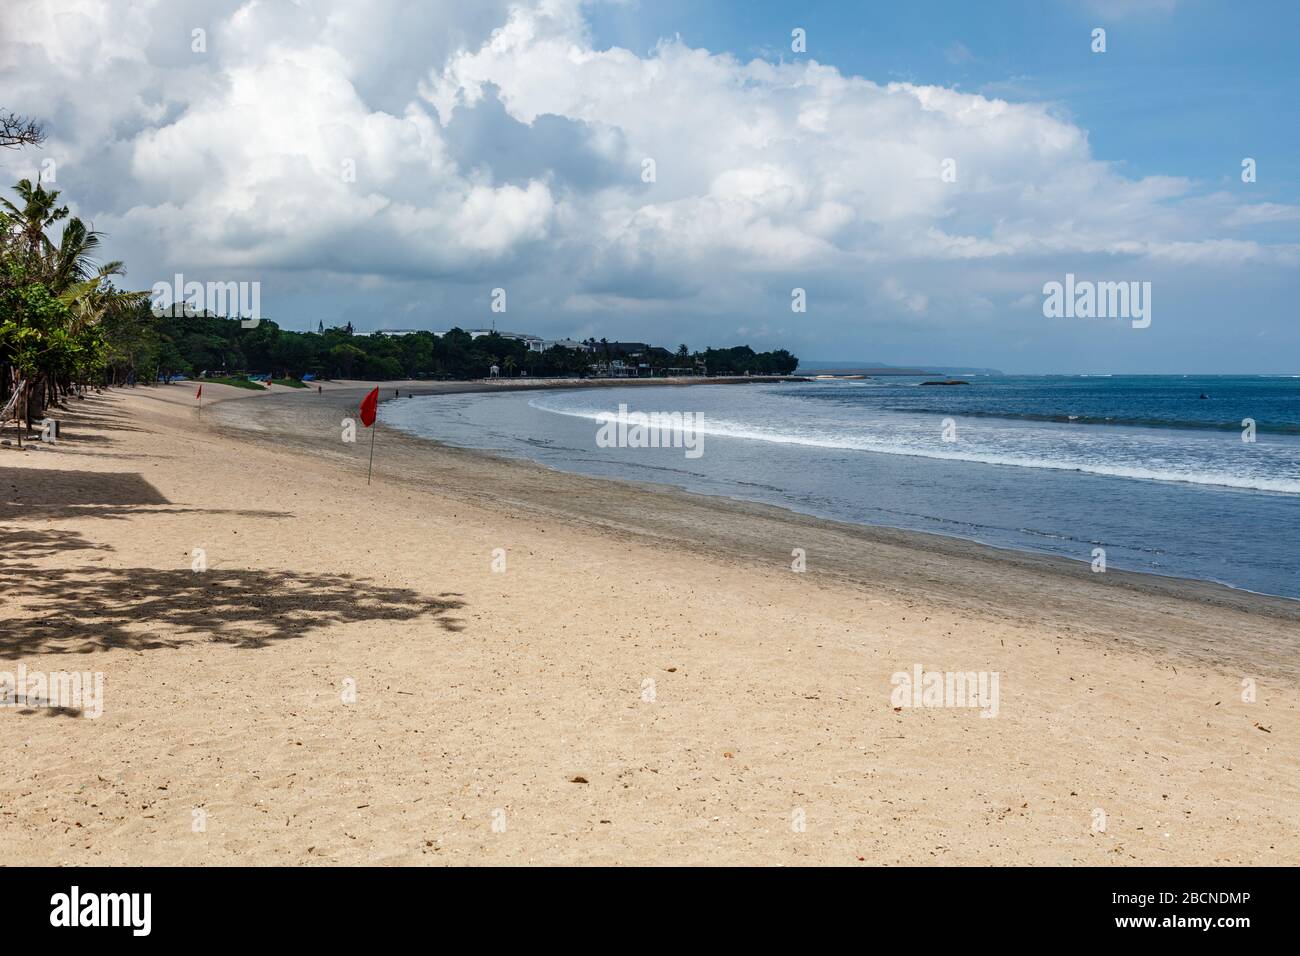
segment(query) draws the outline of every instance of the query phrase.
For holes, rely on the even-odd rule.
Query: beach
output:
[[[1295,647],[1300,603],[1200,582],[1114,571],[1095,576],[1084,564],[911,532],[842,524],[767,506],[652,485],[582,477],[380,429],[368,486],[369,434],[339,439],[365,388],[358,382],[266,394],[206,385],[200,418],[191,385],[113,390],[71,402],[57,447],[0,450],[0,670],[103,672],[102,715],[92,718],[35,704],[0,707],[0,831],[24,864],[1152,864],[1293,864],[1300,855],[1300,695]],[[896,676],[922,670],[997,675],[997,707],[898,705]],[[382,396],[480,387],[385,382]],[[806,552],[806,571],[791,571],[793,550]]]

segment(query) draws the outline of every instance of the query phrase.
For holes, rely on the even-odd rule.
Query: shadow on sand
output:
[[[22,518],[53,519],[76,517],[120,518],[127,515],[157,509],[172,513],[230,514],[235,516],[281,518],[293,517],[289,512],[247,509],[200,509],[174,505],[140,474],[129,472],[95,472],[39,468],[17,468],[0,466],[0,521]]]
[[[139,650],[174,648],[204,641],[252,649],[307,636],[332,625],[368,621],[410,622],[424,620],[443,631],[460,631],[465,625],[452,613],[466,605],[458,593],[424,594],[345,574],[213,568],[197,573],[188,569],[115,568],[92,562],[78,567],[49,568],[35,562],[74,551],[112,552],[112,547],[91,542],[77,531],[0,526],[0,660],[42,653],[88,653],[115,648]],[[140,474],[129,472],[89,472],[54,468],[0,467],[0,521],[93,517],[114,519],[136,514],[208,513],[250,517],[291,518],[292,512],[195,508],[174,505]],[[139,430],[115,410],[102,409],[101,400],[87,399],[72,420],[93,429]]]
[[[28,563],[33,559],[74,550],[105,550],[74,532],[0,529],[0,592],[20,616],[0,620],[0,659],[42,653],[87,653],[114,648],[141,650],[174,648],[206,640],[254,650],[279,641],[302,638],[330,625],[381,620],[404,622],[425,619],[444,631],[460,631],[465,625],[451,613],[465,606],[460,594],[446,592],[431,597],[407,588],[390,587],[346,574],[214,569],[205,571],[91,567],[51,569]]]

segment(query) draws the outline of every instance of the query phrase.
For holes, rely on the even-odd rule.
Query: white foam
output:
[[[1138,480],[1163,481],[1300,495],[1300,479],[1216,470],[1187,468],[1171,463],[1161,467],[1115,464],[1114,448],[1099,443],[1093,451],[1105,458],[1082,457],[1074,460],[1008,453],[996,450],[964,450],[934,447],[916,434],[903,431],[894,439],[852,436],[836,433],[819,433],[813,430],[791,432],[775,430],[713,418],[706,413],[703,425],[695,428],[697,433],[716,437],[840,450],[847,450],[1014,467],[1070,471]],[[528,403],[539,410],[566,416],[598,421],[610,413],[607,409],[586,407],[561,408],[539,398]],[[1035,439],[1051,432],[1041,427],[1034,432]],[[1020,435],[1028,439],[1028,429],[1022,429]],[[1155,457],[1148,449],[1145,458]],[[1192,449],[1174,449],[1187,453]]]

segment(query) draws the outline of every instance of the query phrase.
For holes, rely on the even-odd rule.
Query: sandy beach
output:
[[[207,384],[201,420],[189,385],[115,390],[72,401],[58,446],[0,450],[0,672],[103,672],[102,716],[33,704],[0,707],[0,833],[23,864],[1235,864],[1300,862],[1300,603],[1197,582],[1135,575],[908,532],[836,524],[764,506],[560,473],[380,430],[371,486],[366,485],[368,434],[346,445],[339,428],[364,392],[359,383],[331,383],[323,393],[277,387],[269,394]],[[996,716],[968,707],[895,707],[893,674],[923,669],[998,674]],[[385,382],[382,394],[461,388]],[[793,548],[806,550],[807,572],[791,571]]]

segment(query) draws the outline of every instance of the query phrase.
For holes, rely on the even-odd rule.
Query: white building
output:
[[[523,343],[531,351],[541,353],[554,346],[591,353],[592,349],[588,344],[568,338],[554,339],[548,340],[532,334],[498,330],[490,328],[475,328],[463,330],[473,338],[480,338],[494,333],[502,338]],[[392,336],[402,336],[411,334],[420,330],[408,329],[379,329],[370,331],[355,331],[353,336],[364,337],[377,335]],[[431,333],[439,338],[445,336],[449,330],[436,330]]]
[[[494,333],[504,339],[523,342],[530,351],[543,352],[547,346],[546,342],[540,337],[535,335],[491,329],[477,328],[463,330],[473,338],[478,338],[490,335]],[[443,330],[432,333],[439,337],[446,335],[449,330]]]

